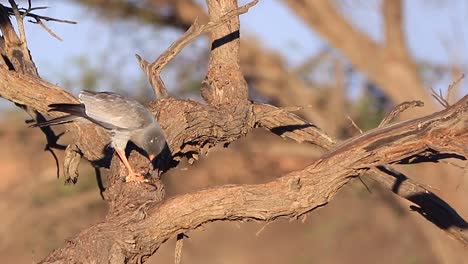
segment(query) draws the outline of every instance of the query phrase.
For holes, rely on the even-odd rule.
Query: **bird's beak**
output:
[[[157,155],[151,154],[149,156],[150,161],[153,161],[156,156]]]

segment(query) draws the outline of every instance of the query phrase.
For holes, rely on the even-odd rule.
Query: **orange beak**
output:
[[[151,154],[149,156],[150,161],[154,161],[153,160],[156,156],[157,155]]]

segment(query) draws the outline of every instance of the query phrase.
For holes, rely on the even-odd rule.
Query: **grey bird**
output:
[[[111,145],[129,171],[125,181],[146,181],[144,176],[135,174],[126,157],[125,151],[128,141],[132,141],[136,145],[146,152],[148,158],[151,161],[160,154],[165,146],[166,141],[164,132],[150,111],[137,101],[112,92],[98,92],[82,91],[79,95],[80,104],[71,104],[61,103],[49,105],[49,111],[54,111],[67,113],[67,115],[32,125],[34,127],[41,127],[62,124],[75,121],[79,121],[92,122],[110,131],[112,136]]]

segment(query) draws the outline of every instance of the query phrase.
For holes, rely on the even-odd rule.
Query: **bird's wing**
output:
[[[152,115],[145,107],[135,100],[123,96],[115,93],[107,92],[100,92],[98,93],[86,91],[82,91],[79,95],[79,99],[85,106],[86,115],[103,126],[112,129],[116,129],[131,130],[144,128],[154,122],[154,119]]]

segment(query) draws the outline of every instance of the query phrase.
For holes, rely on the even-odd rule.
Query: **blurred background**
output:
[[[434,0],[335,0],[331,1],[264,0],[241,17],[241,65],[249,85],[252,99],[280,106],[311,106],[298,114],[342,140],[360,133],[351,120],[363,131],[374,128],[393,106],[406,100],[423,100],[426,107],[409,111],[401,118],[411,118],[443,109],[431,96],[431,88],[446,95],[448,86],[467,71],[468,47],[468,2],[461,0],[444,1]],[[468,257],[467,250],[408,208],[407,204],[364,177],[346,186],[330,204],[297,221],[280,220],[270,223],[212,223],[187,234],[190,238],[185,240],[182,260],[187,263],[464,263]],[[77,21],[76,25],[47,22],[48,26],[64,40],[58,41],[37,25],[26,23],[30,50],[42,77],[76,94],[82,89],[120,92],[147,102],[153,99],[152,91],[134,56],[138,54],[149,61],[153,60],[184,32],[197,16],[203,22],[207,21],[205,1],[193,0],[68,0],[64,1],[32,1],[33,5],[51,7],[37,12],[46,16]],[[93,168],[83,160],[79,182],[74,186],[64,185],[63,178],[57,179],[55,161],[50,153],[44,151],[45,139],[39,130],[27,128],[25,114],[8,101],[2,100],[0,104],[0,144],[0,174],[0,263],[30,263],[38,260],[86,227],[103,219],[106,213],[106,206],[99,193]],[[323,154],[318,148],[283,140],[262,130],[255,131],[227,148],[219,147],[193,165],[183,162],[163,176],[169,197],[175,195],[222,184],[253,183],[267,182],[291,171],[302,169]],[[464,217],[468,217],[468,187],[466,163],[452,161],[448,163],[415,165],[398,168],[415,180],[429,185]],[[206,36],[202,36],[187,47],[163,72],[163,78],[172,96],[200,100],[199,87],[207,68],[210,44]],[[160,248],[148,263],[172,263],[175,242],[171,240]],[[467,80],[451,89],[449,100],[452,104],[468,92]],[[60,165],[63,161],[63,153],[58,152]],[[28,1],[17,1],[24,8]]]

